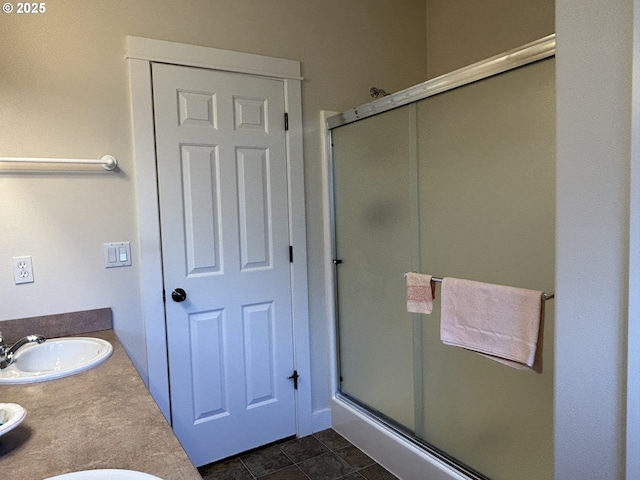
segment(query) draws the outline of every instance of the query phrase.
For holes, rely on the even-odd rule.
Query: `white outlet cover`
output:
[[[13,268],[15,284],[19,284],[30,283],[34,282],[32,260],[31,256],[20,256],[18,257],[13,257]]]

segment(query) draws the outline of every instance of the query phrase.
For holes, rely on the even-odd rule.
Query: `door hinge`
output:
[[[162,295],[162,299],[165,304],[166,302],[166,292],[163,288]]]
[[[288,113],[284,113],[284,125],[285,131],[288,131],[289,129],[289,120]]]
[[[290,245],[289,248],[289,259],[290,263],[293,263],[293,246]]]
[[[294,385],[294,389],[297,390],[298,388],[298,381],[299,375],[296,369],[293,373],[292,375],[287,378],[289,379],[293,379]]]

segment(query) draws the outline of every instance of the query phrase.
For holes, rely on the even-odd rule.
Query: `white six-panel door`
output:
[[[163,267],[165,288],[172,419],[175,432],[194,464],[198,466],[295,434],[295,397],[291,376],[294,370],[293,355],[286,158],[284,122],[284,85],[278,80],[195,68],[153,64],[153,80]],[[175,301],[171,296],[175,289],[183,289],[187,299]]]

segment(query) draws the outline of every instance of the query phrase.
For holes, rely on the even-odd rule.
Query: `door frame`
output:
[[[296,61],[132,36],[127,36],[127,55],[132,113],[134,167],[137,202],[140,266],[140,288],[144,326],[149,390],[167,420],[171,423],[167,345],[163,288],[162,265],[152,88],[151,63],[156,62],[265,77],[282,80],[284,86],[285,106],[290,121],[286,137],[290,239],[294,248],[294,261],[291,266],[292,312],[293,321],[294,365],[301,378],[296,393],[296,424],[298,437],[312,434],[312,412],[307,262],[303,151],[303,140],[300,62]]]

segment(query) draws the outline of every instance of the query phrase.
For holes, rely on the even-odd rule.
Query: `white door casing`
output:
[[[151,62],[155,61],[176,65],[188,65],[215,70],[250,74],[281,79],[284,84],[285,102],[290,125],[286,140],[287,158],[290,236],[294,249],[294,260],[291,269],[295,369],[300,373],[299,387],[296,393],[296,425],[298,437],[328,426],[323,418],[314,424],[311,396],[308,301],[304,180],[302,153],[301,79],[299,62],[217,49],[128,36],[127,44],[132,110],[135,165],[135,180],[138,202],[140,283],[145,325],[145,341],[148,363],[148,388],[165,416],[170,422],[169,379],[167,362],[166,333],[162,295],[162,266],[160,252],[159,206],[157,199],[156,155],[153,119]]]
[[[167,292],[166,315],[173,429],[195,465],[207,464],[295,434],[294,384],[289,377],[294,373],[292,333],[284,94],[282,81],[249,75],[153,63],[152,67],[164,280]],[[168,292],[182,288],[174,301]]]

